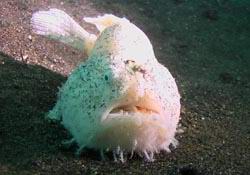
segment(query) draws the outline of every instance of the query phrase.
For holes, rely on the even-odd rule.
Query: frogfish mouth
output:
[[[62,125],[71,133],[72,139],[67,142],[69,144],[75,142],[80,146],[76,154],[80,154],[83,148],[92,148],[101,151],[102,155],[106,150],[113,151],[114,159],[124,161],[123,153],[136,153],[149,161],[153,161],[154,153],[158,153],[163,150],[169,152],[169,145],[176,146],[178,142],[175,137],[180,116],[180,97],[177,86],[174,79],[166,67],[165,67],[157,61],[151,43],[148,38],[140,29],[125,18],[120,18],[110,14],[93,18],[83,18],[86,22],[94,24],[99,31],[98,35],[90,34],[85,30],[63,11],[56,9],[51,9],[47,11],[39,11],[33,14],[31,21],[32,28],[35,33],[60,41],[86,53],[89,57],[74,69],[66,82],[60,89],[58,95],[58,99],[54,107],[49,113],[47,117],[52,120],[56,120],[61,121]]]

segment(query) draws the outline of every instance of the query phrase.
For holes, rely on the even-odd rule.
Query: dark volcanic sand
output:
[[[55,0],[0,0],[0,69],[0,174],[169,174],[173,175],[220,174],[226,175],[231,174],[249,174],[250,170],[250,51],[250,1],[246,0],[195,0],[191,1],[183,0],[134,1],[130,0],[108,1],[67,0],[63,1]],[[115,163],[111,160],[100,161],[97,153],[90,150],[86,152],[79,158],[74,156],[74,149],[66,150],[61,147],[60,141],[69,137],[66,131],[58,124],[50,123],[44,120],[44,116],[52,107],[55,102],[58,89],[72,69],[81,61],[85,59],[84,54],[63,45],[31,33],[29,23],[31,16],[34,11],[50,8],[54,7],[64,10],[90,31],[96,31],[93,26],[85,24],[81,20],[83,16],[95,16],[99,14],[112,13],[121,16],[125,16],[142,29],[150,38],[154,47],[157,58],[167,67],[176,79],[182,98],[181,123],[185,133],[178,135],[179,145],[171,154],[159,154],[154,163],[147,163],[137,156],[123,164]]]

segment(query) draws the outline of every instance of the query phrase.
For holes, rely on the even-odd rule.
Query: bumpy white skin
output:
[[[150,42],[145,34],[133,24],[125,19],[121,20],[106,28],[97,39],[87,61],[81,64],[72,72],[67,81],[60,90],[57,103],[53,110],[51,110],[48,117],[52,119],[60,120],[67,130],[72,134],[73,138],[71,141],[75,141],[79,144],[78,154],[85,147],[93,148],[99,150],[113,150],[115,160],[116,154],[120,154],[120,158],[123,162],[123,151],[134,152],[144,156],[147,160],[152,161],[154,153],[164,150],[169,151],[169,146],[171,143],[175,146],[178,144],[174,137],[175,135],[180,113],[180,98],[176,84],[173,77],[165,67],[158,63],[156,59]]]

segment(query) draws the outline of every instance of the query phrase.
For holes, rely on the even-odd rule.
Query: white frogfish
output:
[[[51,9],[47,11],[39,11],[33,14],[31,21],[32,28],[35,33],[40,34],[67,44],[86,53],[88,56],[87,60],[77,66],[70,75],[67,81],[59,90],[57,102],[54,107],[49,113],[47,117],[52,120],[58,120],[70,133],[73,137],[66,143],[69,144],[76,142],[79,147],[76,153],[79,155],[84,148],[98,149],[103,157],[106,151],[113,151],[113,155],[115,160],[125,161],[124,153],[133,155],[134,152],[143,157],[148,161],[154,161],[154,153],[158,153],[163,150],[170,152],[169,146],[172,144],[175,147],[178,143],[175,137],[180,116],[180,97],[177,86],[174,79],[166,67],[165,67],[157,61],[151,43],[146,35],[135,25],[125,18],[120,18],[110,14],[93,18],[83,18],[86,22],[94,24],[99,31],[98,35],[91,34],[85,30],[63,11],[56,9]]]

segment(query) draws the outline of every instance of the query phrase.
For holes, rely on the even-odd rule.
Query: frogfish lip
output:
[[[142,116],[148,116],[154,114],[160,115],[162,112],[162,106],[160,100],[156,98],[156,96],[154,92],[152,92],[146,91],[143,96],[138,95],[137,91],[133,89],[131,90],[130,88],[130,90],[126,96],[124,97],[112,108],[110,110],[105,118],[113,118],[116,116],[124,117],[133,115],[138,114]]]
[[[160,109],[153,101],[142,100],[135,103],[124,105],[120,105],[112,109],[106,116],[100,125],[100,129],[97,133],[94,139],[95,147],[101,147],[98,149],[109,148],[113,150],[119,147],[125,150],[152,150],[156,142],[160,144],[164,142],[165,135],[164,137],[165,130],[163,122],[164,118]],[[150,140],[155,139],[155,142]]]
[[[124,106],[120,106],[112,109],[108,115],[107,118],[112,118],[117,116],[121,116],[125,117],[131,115],[138,114],[140,113],[142,115],[152,115],[154,112],[154,114],[158,114],[161,112],[157,109],[151,108],[146,106],[132,105],[126,105]]]

